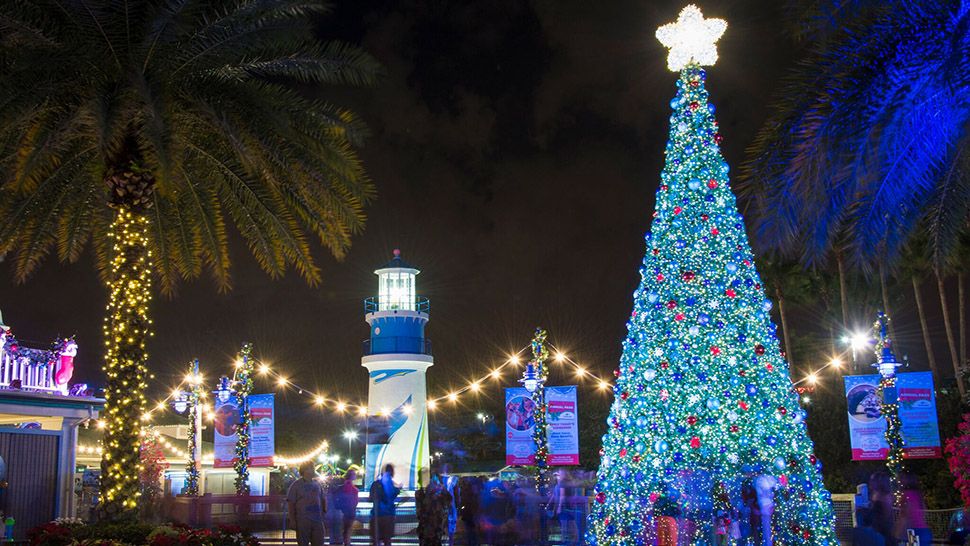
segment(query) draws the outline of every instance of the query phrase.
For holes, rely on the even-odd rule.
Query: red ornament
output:
[[[700,104],[696,101],[694,101],[689,104],[689,106],[690,110],[695,111],[700,107]]]
[[[742,369],[738,371],[738,375],[742,377],[745,377],[746,375],[746,370],[744,369]]]
[[[700,83],[697,79],[689,81],[689,85],[692,87],[698,87]]]
[[[688,282],[694,279],[695,277],[695,273],[691,271],[687,271],[683,273],[683,280]]]
[[[715,236],[719,234],[719,231],[717,227],[711,229],[710,233]]]
[[[683,313],[679,313],[674,316],[675,320],[679,322],[680,321],[684,320],[685,316]]]
[[[625,457],[627,454],[627,450],[626,448],[622,448],[619,453],[620,458],[621,457]]]
[[[778,412],[782,415],[786,415],[787,413],[787,409],[783,406],[779,406],[778,408]]]
[[[708,182],[707,186],[711,189],[715,189],[718,187],[718,183],[716,179],[712,178]]]
[[[631,458],[634,463],[638,463],[642,460],[641,459],[640,455],[635,455]]]
[[[766,369],[768,372],[772,372],[774,369],[773,365],[769,363],[769,364],[766,365]]]
[[[737,295],[735,290],[730,288],[726,290],[725,291],[725,295],[731,298],[733,298]]]
[[[729,431],[733,433],[737,433],[739,431],[739,427],[736,425],[732,425],[729,427]]]
[[[751,265],[751,261],[747,259],[746,259],[742,261],[745,266],[749,266]]]
[[[723,140],[723,138],[721,134],[719,133],[715,133],[714,137],[714,141],[718,144],[720,144]]]
[[[748,410],[749,406],[746,401],[739,401],[739,405],[740,409],[745,410],[745,411]]]
[[[710,217],[706,214],[702,214],[701,216],[701,220],[706,222],[709,218]]]
[[[668,309],[673,309],[677,307],[677,302],[674,300],[669,300],[666,305]]]
[[[657,274],[656,279],[659,282],[663,282],[665,279],[664,275],[662,274]]]
[[[626,391],[625,391],[621,393],[621,399],[625,401],[626,400],[629,398],[629,393]]]
[[[619,378],[621,374],[621,370],[620,369],[617,369],[613,371],[615,378]]]
[[[600,492],[596,494],[595,498],[597,503],[601,504],[605,504],[606,496],[604,492]]]
[[[665,184],[664,184],[660,186],[660,190],[663,191],[667,191],[669,187]]]
[[[698,420],[696,416],[690,415],[692,416],[688,416],[686,420],[688,424],[692,426],[696,424]]]
[[[809,459],[810,463],[814,465],[817,461],[817,457],[813,454],[812,453],[809,457]]]
[[[718,356],[721,352],[720,348],[716,346],[711,346],[710,349],[711,354],[715,356]]]
[[[669,363],[665,361],[664,361],[660,363],[660,365],[662,369],[666,369],[669,367]]]
[[[682,212],[682,208],[679,206],[675,206],[673,210],[674,214],[677,215],[681,213]]]
[[[701,443],[699,437],[695,436],[691,438],[690,443],[690,447],[695,449],[699,448]]]
[[[757,344],[754,349],[756,354],[760,356],[764,354],[765,352],[765,348],[762,344]]]

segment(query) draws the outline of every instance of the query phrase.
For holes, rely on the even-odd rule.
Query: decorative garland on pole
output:
[[[535,458],[536,468],[536,485],[540,495],[544,495],[547,482],[547,469],[548,447],[546,428],[547,424],[546,420],[547,408],[544,389],[548,374],[548,370],[545,363],[550,356],[545,344],[547,332],[537,327],[531,343],[533,358],[528,365],[534,369],[536,376],[537,388],[530,394],[535,407],[535,425],[533,429],[533,438],[536,448]]]
[[[899,415],[896,369],[899,365],[892,350],[892,342],[887,333],[890,318],[884,312],[879,312],[877,320],[873,324],[875,342],[875,352],[878,360],[875,366],[879,371],[881,377],[877,393],[881,401],[881,414],[885,417],[887,425],[885,435],[888,446],[886,466],[889,472],[895,507],[900,507],[902,492],[900,477],[904,470],[903,451],[904,443],[901,433],[901,423]]]
[[[252,343],[244,343],[240,352],[240,359],[237,364],[235,387],[235,394],[240,414],[240,419],[236,429],[237,437],[235,448],[234,468],[237,474],[235,481],[237,495],[249,495],[250,491],[249,484],[249,460],[252,418],[248,404],[248,397],[253,389],[253,374],[254,368],[251,356],[252,348]]]
[[[203,388],[201,378],[199,374],[199,362],[197,358],[190,364],[191,386],[189,393],[189,408],[188,419],[189,423],[188,440],[188,461],[186,467],[186,478],[184,490],[185,495],[199,496],[199,486],[200,468],[201,462],[198,457],[200,453],[198,436],[201,422],[201,409],[200,404],[203,393]]]

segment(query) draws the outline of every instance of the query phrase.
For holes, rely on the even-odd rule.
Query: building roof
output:
[[[410,264],[404,261],[401,257],[401,253],[400,249],[394,249],[392,259],[384,265],[379,268],[380,269],[402,268],[405,269],[418,269]]]

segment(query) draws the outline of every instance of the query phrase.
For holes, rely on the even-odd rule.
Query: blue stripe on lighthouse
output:
[[[388,379],[403,376],[417,371],[413,369],[394,369],[392,370],[380,370],[371,372],[370,375],[376,385]]]

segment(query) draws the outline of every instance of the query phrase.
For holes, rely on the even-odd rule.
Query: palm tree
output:
[[[353,235],[364,227],[363,208],[374,192],[355,150],[365,138],[365,128],[352,112],[312,96],[310,85],[367,85],[375,80],[379,66],[363,51],[339,42],[321,43],[314,38],[312,18],[328,12],[329,5],[309,0],[18,0],[0,3],[0,251],[12,258],[17,281],[25,280],[53,249],[61,261],[76,261],[90,241],[110,297],[105,322],[106,421],[101,480],[102,516],[113,519],[133,515],[138,501],[139,420],[145,409],[147,341],[151,334],[150,306],[155,282],[170,295],[178,279],[195,278],[208,269],[222,291],[230,287],[226,218],[239,230],[260,266],[274,278],[291,266],[311,285],[321,280],[309,243],[313,236],[338,259],[347,251]]]
[[[928,226],[938,229],[931,241],[934,262],[951,253],[970,209],[970,177],[961,176],[968,144],[963,131],[970,117],[970,96],[964,91],[970,82],[970,6],[945,0],[873,2],[869,0],[835,2],[818,0],[812,4],[812,21],[835,21],[816,32],[808,57],[791,77],[773,115],[759,133],[749,153],[738,188],[760,212],[754,229],[777,249],[798,249],[806,263],[820,262],[836,250],[845,250],[849,265],[871,271],[880,263],[893,266],[911,234]]]
[[[939,382],[941,377],[932,345],[932,340],[926,317],[924,302],[920,289],[921,283],[924,277],[931,268],[929,261],[926,257],[926,244],[924,234],[917,234],[903,250],[899,276],[903,279],[909,279],[911,283],[917,308],[918,315],[920,322],[922,335],[928,363],[935,381]],[[962,384],[958,376],[958,385]]]

